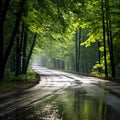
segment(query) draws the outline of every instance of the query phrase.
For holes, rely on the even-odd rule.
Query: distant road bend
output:
[[[0,96],[0,120],[120,120],[120,84],[97,78],[93,77],[89,77],[75,74],[54,70],[52,70],[39,66],[35,65],[31,67],[33,68],[33,70],[40,75],[40,83],[35,86],[29,89],[24,90],[20,90],[14,93],[2,96]]]

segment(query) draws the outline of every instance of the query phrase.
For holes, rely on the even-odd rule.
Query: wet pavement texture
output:
[[[40,74],[40,83],[35,86],[29,89],[25,90],[20,90],[14,93],[8,95],[0,96],[0,120],[120,120],[120,84],[100,79],[93,77],[88,77],[80,75],[58,71],[52,70],[38,66],[33,66],[33,70],[39,74]]]

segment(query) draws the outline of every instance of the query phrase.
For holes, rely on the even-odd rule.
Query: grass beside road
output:
[[[12,89],[16,89],[18,86],[16,83],[12,82],[8,81],[10,82],[5,81],[1,81],[3,82],[0,82],[0,93],[8,91]]]
[[[15,91],[19,89],[24,89],[29,88],[33,86],[39,82],[39,80],[40,79],[36,78],[36,74],[33,70],[32,72],[32,69],[29,69],[27,73],[27,75],[19,75],[18,77],[14,77],[14,74],[9,72],[10,71],[7,71],[4,79],[1,83],[0,81],[0,94],[5,94],[3,93]]]

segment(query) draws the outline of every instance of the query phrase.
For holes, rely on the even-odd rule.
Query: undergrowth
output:
[[[10,71],[8,68],[5,72],[5,76],[2,82],[0,82],[0,93],[2,91],[6,91],[11,89],[15,89],[18,88],[20,83],[22,84],[29,83],[33,83],[38,80],[35,78],[35,72],[30,68],[29,68],[26,75],[20,75],[16,77],[15,78],[15,73]]]

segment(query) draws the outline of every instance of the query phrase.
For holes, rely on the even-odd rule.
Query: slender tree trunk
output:
[[[76,40],[76,72],[79,72],[79,68],[80,54],[80,28],[76,33],[75,42]]]
[[[100,47],[100,42],[98,40],[98,63],[101,64],[100,57],[101,59],[101,54],[99,49]],[[101,68],[99,68],[99,74],[101,72]]]
[[[61,67],[64,71],[65,67],[65,61],[61,61]]]
[[[2,10],[3,0],[0,0],[0,17],[2,13]],[[1,20],[1,16],[0,18]]]
[[[21,75],[20,74],[22,73],[21,69],[22,70],[21,66],[22,67],[21,63],[22,53],[21,55],[22,51],[22,47],[23,43],[22,44],[23,40],[22,38],[21,40],[22,36],[23,33],[22,32],[20,37],[20,33],[18,29],[18,33],[16,41],[16,69],[15,73],[16,71],[15,76]]]
[[[23,39],[24,37],[24,28],[25,30],[24,22],[22,22],[22,26],[21,31],[22,29],[21,34],[21,43],[20,44],[22,50]]]
[[[37,34],[35,34],[34,37],[32,45],[29,53],[28,56],[26,63],[25,73],[24,74],[28,73],[27,72],[28,67],[29,63],[32,53],[33,49],[35,45]]]
[[[6,0],[3,6],[3,0],[0,0],[0,64],[2,64],[2,62],[4,51],[4,24],[5,18],[7,13],[10,0]]]
[[[16,40],[16,58],[15,63],[16,63],[15,76],[18,77],[16,76],[20,75],[21,69],[21,57],[20,53],[21,55],[20,47],[20,43],[19,32],[18,32]],[[18,29],[18,31],[19,31],[19,30]]]
[[[114,63],[113,50],[112,36],[111,24],[110,20],[110,16],[109,11],[110,13],[109,6],[109,0],[104,1],[106,2],[106,23],[107,27],[106,25],[107,29],[107,36],[109,51],[110,55],[110,59],[111,67],[112,77],[115,77],[115,67]]]
[[[79,56],[78,54],[79,61],[78,59],[79,63],[79,73],[80,71],[80,63],[81,65],[80,60],[81,54],[81,50],[80,43],[81,45],[81,40],[82,36],[81,38],[82,34],[82,28],[79,28],[79,44],[78,42],[79,46],[78,45],[79,52]]]
[[[26,30],[24,34],[23,47],[23,53],[22,66],[22,74],[25,74],[26,72],[26,62],[27,58],[26,55],[27,43],[27,38],[28,40],[27,36],[27,32]]]
[[[2,17],[1,18],[4,23],[5,19],[8,9],[9,5],[9,4],[11,0],[6,0],[3,6],[3,10],[1,7],[2,11],[1,15]],[[1,2],[2,2],[2,1],[1,0]]]
[[[4,39],[3,36],[4,38],[3,33],[3,24],[0,20],[0,65],[1,63],[3,58],[4,48]]]
[[[14,51],[15,51],[15,47],[14,46],[13,50],[13,53],[11,57],[11,63],[10,67],[11,65],[10,70],[13,72],[15,72],[16,63],[15,62],[16,58],[15,54],[16,54]]]
[[[77,45],[77,32],[76,30],[75,38],[75,42],[76,54],[76,68],[75,66],[76,70],[77,73],[78,70],[78,65],[77,67],[78,63],[78,58],[77,54],[78,56]]]
[[[15,68],[15,76],[17,76],[21,74],[22,74],[22,63],[21,65],[22,57],[22,53],[21,55],[22,51],[23,40],[24,26],[24,25],[23,22],[21,26],[23,27],[18,28],[17,38],[16,39],[16,51],[15,49],[16,53],[15,66],[16,70]],[[18,29],[21,29],[21,33],[20,35],[20,30]],[[23,53],[24,55],[24,52]]]
[[[102,2],[102,17],[103,31],[103,36],[104,50],[104,60],[105,70],[105,74],[106,78],[108,78],[108,74],[107,65],[106,52],[106,45],[105,32],[105,23],[104,10],[104,5],[103,0],[102,0],[101,4]]]
[[[111,52],[111,63],[112,73],[112,77],[116,77],[115,66],[114,57],[113,44],[112,34],[112,30],[110,29],[112,29],[111,25],[111,21],[109,21],[110,31],[110,40]]]
[[[0,0],[0,63],[1,63],[3,56],[3,40],[4,42],[3,35],[3,24],[4,24],[2,20],[2,10],[3,6],[2,8],[3,0]]]

